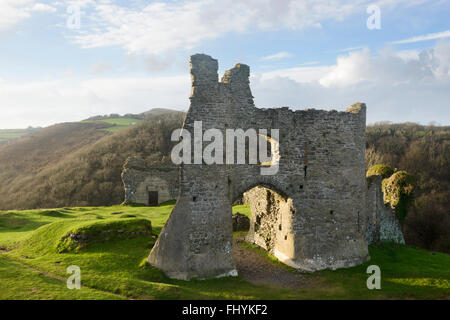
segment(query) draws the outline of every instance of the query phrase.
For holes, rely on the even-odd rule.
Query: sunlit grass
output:
[[[30,133],[29,129],[0,129],[0,144],[16,139],[17,139],[29,133]]]
[[[431,287],[445,289],[449,290],[450,288],[450,283],[449,279],[429,278],[391,278],[393,279],[388,279],[385,281],[401,284],[410,286],[423,287]]]
[[[102,294],[99,290],[138,299],[384,299],[448,299],[450,292],[448,285],[450,277],[450,256],[398,245],[386,245],[370,248],[371,261],[352,268],[318,272],[304,275],[313,285],[298,290],[262,285],[255,285],[245,281],[240,277],[187,282],[169,279],[159,270],[145,263],[146,259],[174,205],[172,202],[157,207],[127,206],[61,208],[55,209],[0,212],[0,270],[0,282],[8,284],[9,290],[0,290],[0,299],[18,299],[26,297],[26,293],[35,291],[28,298],[41,299],[74,299],[81,298],[92,299],[121,298]],[[58,253],[58,244],[67,233],[87,226],[93,230],[102,231],[101,227],[123,223],[123,229],[134,219],[151,220],[154,235],[143,235],[124,239],[112,237],[74,251]],[[67,277],[66,268],[71,265],[80,266],[82,274],[82,284],[93,289],[77,295],[66,291],[64,284],[54,279],[49,279],[11,261],[11,259],[61,277]],[[368,290],[366,286],[367,275],[366,270],[372,263],[381,267],[382,290]],[[288,269],[265,251],[257,247],[243,243],[244,249],[256,252],[269,262]],[[249,205],[234,206],[233,211],[250,215]],[[36,278],[42,280],[34,282]]]
[[[245,215],[250,218],[251,218],[251,210],[249,205],[237,205],[233,206],[233,213],[239,212],[240,213]]]
[[[110,124],[113,125],[107,128],[99,129],[101,130],[111,132],[118,132],[129,127],[138,123],[143,120],[132,118],[108,118],[110,119],[94,120],[87,120],[83,121],[84,123],[101,122],[105,122]]]

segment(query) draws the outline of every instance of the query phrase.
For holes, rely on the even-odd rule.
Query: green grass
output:
[[[19,138],[29,133],[30,131],[27,129],[0,129],[0,145],[6,142],[14,140]]]
[[[139,122],[143,120],[131,118],[111,118],[109,119],[97,120],[99,121],[108,123],[112,125],[113,126],[99,130],[102,130],[110,132],[118,132],[131,126],[138,123]],[[94,120],[86,120],[81,122],[85,123],[88,123],[97,122]]]
[[[116,295],[84,287],[79,290],[68,290],[65,282],[42,274],[18,263],[10,260],[0,255],[0,276],[1,280],[0,293],[0,299],[36,300],[40,300],[44,299],[48,300],[57,299],[69,300],[82,299],[103,299],[107,300],[114,299],[121,299]]]
[[[233,208],[232,212],[234,213],[238,212],[245,215],[250,218],[251,216],[251,210],[249,205],[234,205]]]
[[[0,212],[0,283],[0,299],[119,299],[123,296],[138,299],[384,299],[450,299],[450,255],[430,252],[405,246],[386,245],[370,248],[371,261],[360,266],[332,271],[323,271],[304,275],[312,282],[309,287],[299,290],[250,284],[239,277],[209,280],[179,281],[167,278],[161,271],[144,263],[173,206],[173,202],[157,207],[125,206],[72,208]],[[99,234],[98,242],[93,242],[79,250],[60,252],[57,247],[67,233],[82,232],[91,235]],[[52,278],[25,267],[26,265],[61,278],[67,278],[66,270],[69,265],[80,266],[83,287],[81,291],[67,289],[64,281]],[[371,263],[381,267],[382,290],[367,290],[366,285],[367,276],[366,269]],[[264,250],[248,244],[242,244],[246,249],[255,251],[272,263],[277,264],[292,272],[296,271],[282,264]],[[129,235],[143,222],[139,219],[151,220],[154,234]],[[129,236],[104,238],[101,233],[110,230],[118,231],[118,227]],[[232,210],[250,214],[248,206],[235,206]]]

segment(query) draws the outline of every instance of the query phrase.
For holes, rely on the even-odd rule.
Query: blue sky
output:
[[[450,7],[450,1],[405,0],[353,1],[321,0],[255,0],[237,1],[225,0],[143,1],[79,0],[70,1],[0,0],[0,128],[17,128],[30,126],[46,126],[54,123],[80,120],[98,114],[143,112],[156,106],[186,110],[189,103],[189,54],[206,53],[219,60],[220,74],[238,62],[249,64],[252,72],[251,83],[256,105],[260,107],[288,106],[294,109],[312,108],[345,110],[346,106],[358,101],[367,102],[369,123],[386,120],[397,122],[412,121],[426,124],[433,121],[445,125],[450,125]],[[367,22],[374,11],[366,12],[371,5],[380,11],[380,29],[368,29]],[[80,28],[69,28],[76,20],[79,11]]]

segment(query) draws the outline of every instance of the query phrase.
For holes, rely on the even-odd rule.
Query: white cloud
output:
[[[320,64],[320,61],[308,61],[310,62],[305,62],[301,64],[300,65],[300,66],[304,66],[315,65]]]
[[[40,3],[36,3],[28,10],[32,11],[45,12],[55,12],[58,10],[54,7],[46,4]]]
[[[436,49],[440,50],[444,44],[440,43],[435,49],[425,50],[418,54],[415,59],[412,54],[399,53],[391,48],[386,48],[377,55],[372,55],[370,50],[366,49],[359,51],[351,52],[347,55],[337,57],[337,63],[329,73],[318,81],[322,86],[335,88],[342,87],[347,87],[362,84],[375,84],[384,83],[385,85],[394,86],[398,84],[414,84],[418,82],[434,83],[441,74],[440,67],[447,64],[445,60],[436,55]]]
[[[316,66],[314,67],[300,67],[294,68],[280,69],[272,71],[262,73],[260,76],[263,81],[272,79],[281,78],[288,78],[295,81],[299,83],[307,83],[314,82],[318,81],[330,72],[333,68],[333,66]]]
[[[265,31],[286,29],[291,30],[299,30],[310,27],[317,28],[325,21],[341,21],[353,14],[364,12],[370,0],[343,1],[335,0],[248,0],[244,1],[226,0],[182,0],[170,2],[157,1],[137,8],[131,8],[104,1],[87,1],[91,8],[86,19],[92,21],[93,28],[83,27],[79,34],[71,38],[84,48],[111,46],[118,46],[124,48],[129,53],[161,54],[174,49],[185,49],[189,50],[208,40],[216,39],[228,33],[240,33],[264,30]],[[381,1],[382,6],[393,7],[400,3],[409,3],[404,0]],[[90,25],[89,21],[82,25]]]
[[[24,20],[30,17],[32,12],[54,12],[57,10],[52,6],[38,2],[34,0],[0,0],[0,31],[9,29]]]
[[[110,63],[106,62],[101,62],[101,61],[92,64],[90,69],[91,73],[96,74],[101,74],[109,71],[112,69],[112,65]]]
[[[285,51],[283,51],[281,52],[275,53],[275,54],[263,57],[259,60],[265,61],[278,60],[288,58],[293,56],[293,55]]]
[[[303,68],[296,68],[274,71],[255,75],[252,79],[252,88],[256,104],[260,107],[271,107],[283,105],[288,105],[295,109],[310,107],[321,109],[332,109],[345,110],[346,106],[358,101],[366,102],[368,107],[368,122],[387,120],[398,122],[411,121],[426,123],[433,121],[446,125],[450,124],[449,104],[450,98],[450,41],[440,41],[434,48],[416,52],[395,51],[391,48],[387,48],[375,55],[367,49],[351,53],[338,57],[335,65]],[[307,81],[307,76],[311,76],[311,81]]]
[[[396,51],[395,54],[402,59],[406,61],[418,60],[419,59],[420,51],[418,50],[402,50],[400,51]]]
[[[440,32],[436,33],[432,33],[424,35],[422,35],[406,39],[392,42],[392,44],[402,44],[419,42],[433,40],[439,39],[448,38],[450,37],[450,30]]]
[[[25,11],[26,6],[30,4],[31,1],[27,0],[6,0],[0,2],[0,30],[4,30],[8,29],[22,20],[27,18],[31,15],[26,9]]]
[[[345,107],[357,101],[366,102],[368,107],[368,122],[387,120],[398,122],[403,121],[413,121],[425,123],[436,121],[442,124],[450,125],[449,103],[450,99],[450,41],[439,41],[434,48],[416,52],[397,51],[392,48],[387,48],[376,54],[366,49],[345,54],[338,57],[335,64],[326,66],[307,66],[252,74],[251,85],[257,107],[274,107],[286,105],[294,109],[312,108],[345,110]],[[146,78],[141,77],[113,78],[98,77],[88,80],[78,80],[69,75],[62,80],[18,83],[0,79],[0,111],[3,115],[0,119],[0,128],[10,128],[52,124],[56,122],[81,120],[93,115],[112,113],[138,113],[153,107],[161,107],[186,109],[189,103],[190,81],[187,65],[181,76],[156,77]]]
[[[336,66],[333,67],[332,70],[319,80],[320,84],[325,87],[329,87],[333,86],[340,87],[352,85],[360,82],[369,80],[372,77],[370,68],[371,66],[369,62],[370,57],[370,53],[368,49],[364,49],[363,51],[351,52],[347,55],[338,57]]]
[[[352,51],[359,50],[366,48],[366,46],[357,46],[355,47],[350,47],[338,50],[337,52],[348,52]]]

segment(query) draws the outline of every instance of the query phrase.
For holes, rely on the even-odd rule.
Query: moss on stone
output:
[[[383,164],[378,164],[373,166],[367,171],[366,176],[366,177],[377,176],[381,176],[384,178],[382,179],[388,178],[394,173],[394,169],[391,167],[387,165]]]
[[[412,203],[414,195],[414,189],[416,182],[415,177],[409,174],[405,171],[398,171],[390,176],[390,177],[382,181],[382,187],[384,198],[385,203],[389,203],[391,207],[395,210],[396,215],[400,222],[403,222],[405,218]]]

